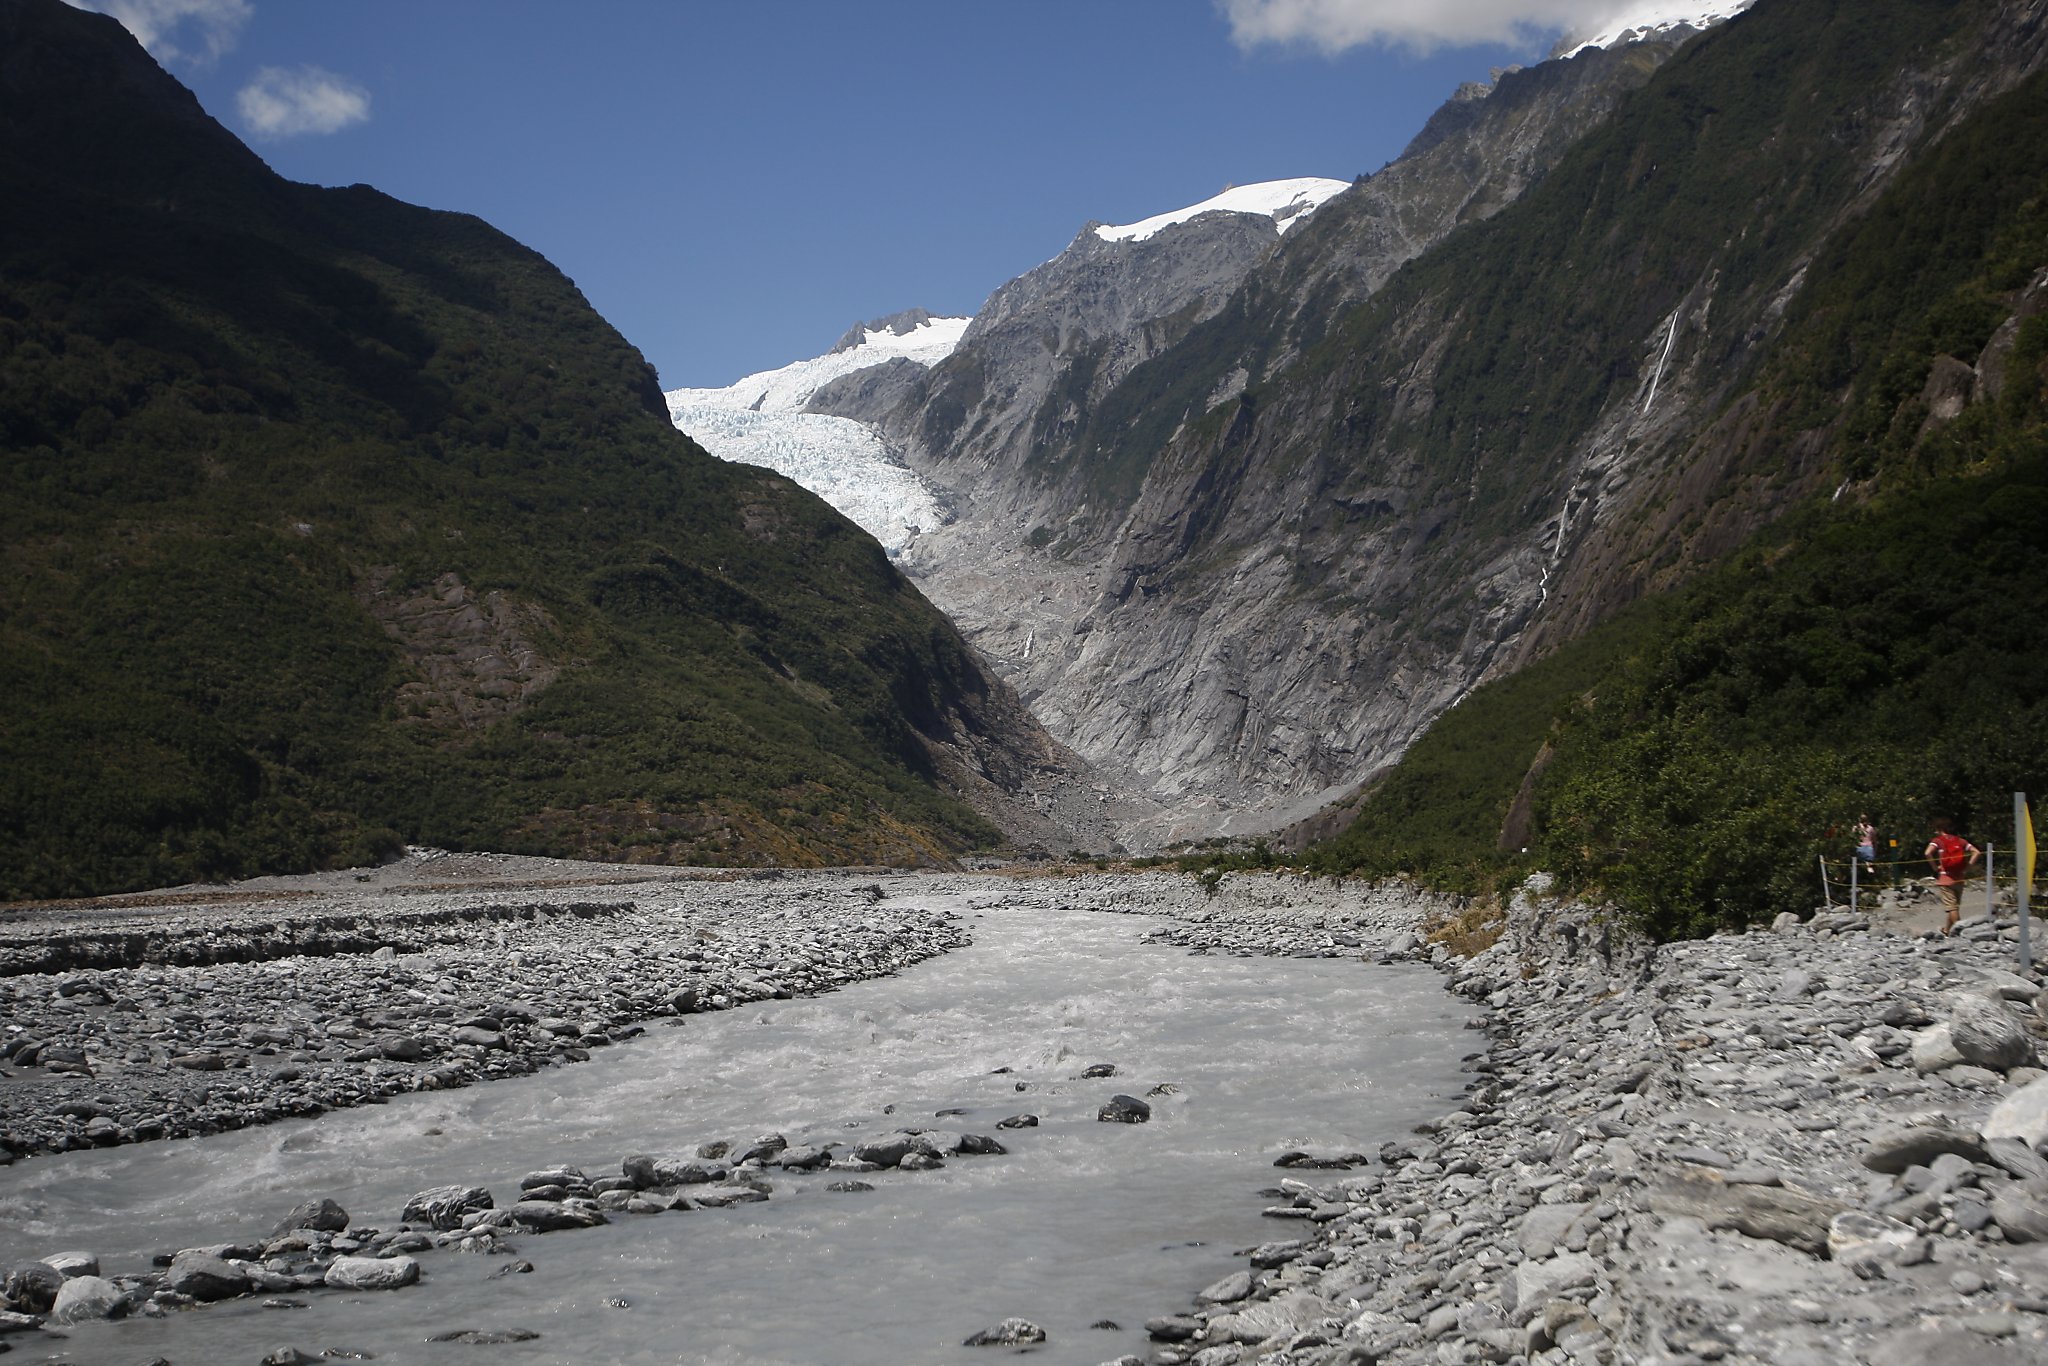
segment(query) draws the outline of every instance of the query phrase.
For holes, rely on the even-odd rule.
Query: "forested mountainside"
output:
[[[1775,506],[1786,515],[1671,592],[1648,594],[1538,662],[1473,692],[1364,795],[1351,828],[1312,853],[1330,871],[1416,872],[1479,891],[1540,865],[1609,895],[1665,934],[1695,933],[1809,907],[1822,897],[1815,857],[1844,858],[1856,816],[1867,811],[1913,875],[1935,816],[1951,816],[1978,841],[2011,847],[2011,792],[2048,789],[2048,537],[2048,73],[2037,72],[1947,129],[1811,255],[1777,335],[1663,477],[1632,533],[1606,539],[1617,572],[1652,578],[1686,562],[1684,552]]]
[[[933,862],[997,840],[1004,793],[1064,769],[1066,760],[868,536],[782,477],[712,460],[669,426],[652,370],[547,261],[471,216],[413,208],[363,186],[328,190],[285,182],[211,119],[114,21],[50,0],[0,3],[0,617],[0,897],[47,896],[372,860],[408,842],[595,857],[720,863]]]
[[[2040,66],[2045,26],[2040,2],[1764,0],[1694,39],[1658,65],[1622,47],[1512,73],[1463,117],[1471,140],[1494,101],[1522,89],[1556,86],[1588,60],[1645,65],[1499,211],[1453,226],[1360,301],[1328,309],[1317,301],[1334,280],[1376,281],[1358,265],[1384,237],[1372,214],[1345,217],[1376,176],[1288,235],[1222,306],[1057,425],[1018,483],[1069,489],[1031,533],[1039,555],[1003,578],[1046,601],[1015,613],[1032,647],[1028,667],[999,651],[1050,728],[1086,755],[1113,756],[1147,787],[1272,804],[1342,788],[1378,771],[1474,686],[1538,656],[1646,593],[1681,583],[1811,497],[1866,477],[1822,437],[1767,438],[1759,370],[1813,298],[1812,269],[1830,243],[1960,124]],[[939,601],[954,610],[939,569],[917,564]],[[1522,121],[1507,145],[1525,146],[1541,122]],[[1461,143],[1423,140],[1422,161]],[[1800,434],[1827,425],[1809,410]]]

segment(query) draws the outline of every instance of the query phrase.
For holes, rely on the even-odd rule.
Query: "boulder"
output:
[[[1953,1043],[1951,1027],[1946,1021],[1921,1031],[1914,1035],[1910,1051],[1911,1064],[1921,1073],[1933,1073],[1959,1065],[1965,1061]]]
[[[1302,1291],[1292,1291],[1266,1301],[1251,1304],[1210,1320],[1209,1341],[1217,1343],[1259,1344],[1308,1332],[1318,1327],[1324,1320],[1339,1316],[1335,1305]]]
[[[1047,1338],[1045,1331],[1028,1320],[1008,1317],[995,1327],[979,1331],[965,1339],[963,1346],[1017,1346],[1044,1343]]]
[[[2010,1243],[2048,1242],[2048,1183],[2029,1181],[2006,1182],[1992,1193],[1991,1216]]]
[[[2028,1083],[2003,1097],[1985,1120],[1982,1131],[1985,1139],[2002,1138],[2016,1139],[2031,1148],[2048,1140],[2048,1077]]]
[[[1117,1093],[1101,1107],[1097,1116],[1098,1121],[1128,1124],[1136,1124],[1148,1122],[1151,1116],[1151,1107],[1139,1098]]]
[[[1956,1051],[1967,1063],[2001,1071],[2028,1063],[2034,1058],[2032,1041],[2018,1014],[1996,996],[1972,993],[1958,997],[1954,1003],[1949,1024],[1951,1041]]]
[[[272,1237],[303,1229],[331,1232],[339,1232],[347,1229],[351,1216],[331,1197],[303,1202],[292,1209],[273,1229]]]
[[[400,1215],[401,1222],[409,1224],[424,1224],[438,1231],[451,1231],[462,1227],[466,1216],[475,1212],[494,1208],[494,1199],[486,1188],[449,1185],[418,1192],[409,1198]]]
[[[249,1278],[242,1269],[209,1251],[201,1249],[187,1249],[176,1254],[165,1276],[165,1288],[201,1301],[217,1301],[246,1293],[250,1288]]]
[[[658,1156],[634,1155],[623,1159],[622,1174],[639,1189],[711,1183],[725,1179],[729,1169],[722,1163],[689,1156],[673,1155]]]
[[[82,1275],[66,1280],[56,1296],[50,1315],[50,1322],[61,1325],[119,1317],[127,1311],[128,1301],[122,1290],[111,1281],[95,1275]]]
[[[855,1160],[872,1163],[884,1167],[897,1167],[908,1153],[921,1150],[917,1136],[905,1133],[896,1133],[858,1145],[852,1150]]]
[[[40,1260],[55,1269],[65,1278],[100,1275],[100,1266],[97,1256],[91,1252],[80,1250],[68,1250],[43,1256]]]
[[[325,1270],[325,1283],[331,1288],[360,1291],[393,1289],[413,1284],[420,1279],[419,1263],[411,1256],[399,1255],[390,1257],[339,1256]]]
[[[47,1262],[35,1261],[15,1264],[6,1273],[3,1287],[7,1299],[20,1311],[35,1314],[47,1314],[65,1280],[63,1273]]]

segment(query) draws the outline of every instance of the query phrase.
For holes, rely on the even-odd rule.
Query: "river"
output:
[[[621,1157],[779,1131],[799,1145],[928,1124],[1000,1136],[1008,1155],[953,1158],[942,1171],[873,1173],[870,1193],[828,1192],[836,1174],[774,1175],[775,1198],[760,1205],[618,1217],[606,1228],[518,1238],[532,1273],[489,1279],[502,1260],[444,1251],[422,1254],[427,1279],[406,1291],[289,1295],[304,1308],[264,1308],[259,1296],[166,1317],[73,1328],[60,1361],[253,1364],[278,1345],[371,1352],[379,1362],[726,1363],[859,1366],[975,1361],[963,1338],[1015,1315],[1049,1332],[1036,1361],[1087,1364],[1146,1349],[1143,1320],[1187,1307],[1193,1292],[1244,1264],[1234,1251],[1302,1233],[1302,1225],[1260,1217],[1278,1154],[1292,1147],[1372,1149],[1452,1106],[1468,1013],[1427,969],[1327,959],[1202,956],[1140,941],[1159,921],[1066,906],[1055,883],[896,880],[890,895],[966,915],[976,942],[904,973],[807,1000],[771,1001],[664,1023],[588,1063],[465,1090],[409,1094],[384,1105],[214,1136],[39,1157],[0,1171],[0,1249],[10,1261],[76,1247],[98,1252],[109,1275],[141,1269],[157,1251],[260,1237],[296,1202],[331,1195],[362,1225],[390,1227],[409,1192],[444,1183],[485,1184],[508,1204],[523,1172],[566,1162],[613,1174]],[[1095,1110],[1116,1091],[1142,1096],[1164,1083],[1148,1125],[1099,1124]],[[489,1348],[424,1341],[449,1328],[530,1329],[539,1339]],[[997,1119],[1036,1113],[1039,1127],[999,1132]],[[1114,1079],[1080,1079],[1097,1062],[1117,1067]]]

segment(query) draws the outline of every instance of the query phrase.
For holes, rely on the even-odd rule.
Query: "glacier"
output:
[[[671,421],[718,459],[766,466],[817,494],[879,541],[891,556],[899,554],[919,533],[951,519],[937,490],[906,465],[871,428],[855,420],[801,411],[817,388],[843,375],[900,358],[930,367],[952,353],[971,320],[967,318],[930,318],[900,333],[885,326],[866,327],[855,345],[746,377],[722,388],[679,388],[665,392]]]

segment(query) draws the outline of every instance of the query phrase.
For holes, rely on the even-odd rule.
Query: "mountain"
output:
[[[1727,306],[1741,277],[1729,262],[1695,288],[1720,292],[1714,308],[1683,306],[1641,373],[1631,407],[1653,417],[1675,391],[1682,422],[1633,446],[1592,445],[1607,468],[1578,491],[1551,584],[1553,610],[1538,615],[1497,680],[1473,692],[1356,801],[1350,828],[1313,855],[1327,871],[1417,871],[1477,891],[1492,891],[1537,864],[1613,899],[1662,934],[1693,934],[1809,909],[1823,896],[1815,861],[1843,870],[1849,825],[1867,812],[1886,836],[1880,880],[1925,870],[1916,856],[1937,816],[1950,818],[2005,857],[2013,791],[2039,794],[2048,779],[2048,623],[2033,606],[2048,596],[2048,559],[2040,531],[2048,500],[2048,5],[1944,12],[1948,32],[1912,29],[1904,6],[1875,14],[1900,48],[1866,55],[1855,75],[1898,70],[1913,90],[1877,164],[1852,162],[1844,208],[1813,225],[1810,250],[1764,274],[1765,317]],[[1906,45],[1924,50],[1926,68],[1892,66]],[[1754,21],[1815,16],[1759,4]],[[1685,95],[1697,102],[1712,70],[1699,70]],[[1591,349],[1583,332],[1558,342]]]
[[[1295,560],[1351,557],[1344,544],[1303,549],[1287,525],[1302,500],[1326,501],[1293,470],[1265,471],[1184,459],[1195,435],[1249,434],[1237,418],[1328,339],[1337,322],[1433,245],[1511,205],[1678,48],[1662,37],[1501,73],[1493,85],[1467,85],[1435,115],[1396,162],[1280,224],[1250,213],[1169,214],[1144,238],[1085,227],[1062,255],[996,291],[950,356],[934,365],[872,367],[819,388],[809,409],[865,421],[943,494],[956,516],[907,545],[900,562],[1020,690],[1048,728],[1124,785],[1156,795],[1174,815],[1150,831],[1160,838],[1271,824],[1392,758],[1483,669],[1494,643],[1487,622],[1448,659],[1437,645],[1410,656],[1388,633],[1410,569],[1391,555],[1334,600],[1327,574]],[[1303,449],[1353,437],[1303,430]]]
[[[50,0],[6,0],[0,9],[0,595],[0,896],[44,896],[363,861],[410,842],[636,860],[743,863],[936,862],[1001,838],[998,823],[1040,842],[1080,840],[1045,812],[1081,775],[869,537],[786,478],[713,459],[673,429],[650,367],[547,261],[471,216],[413,208],[363,186],[326,190],[283,181],[222,128],[112,20]],[[1099,824],[1099,797],[1082,782],[1067,806]]]

